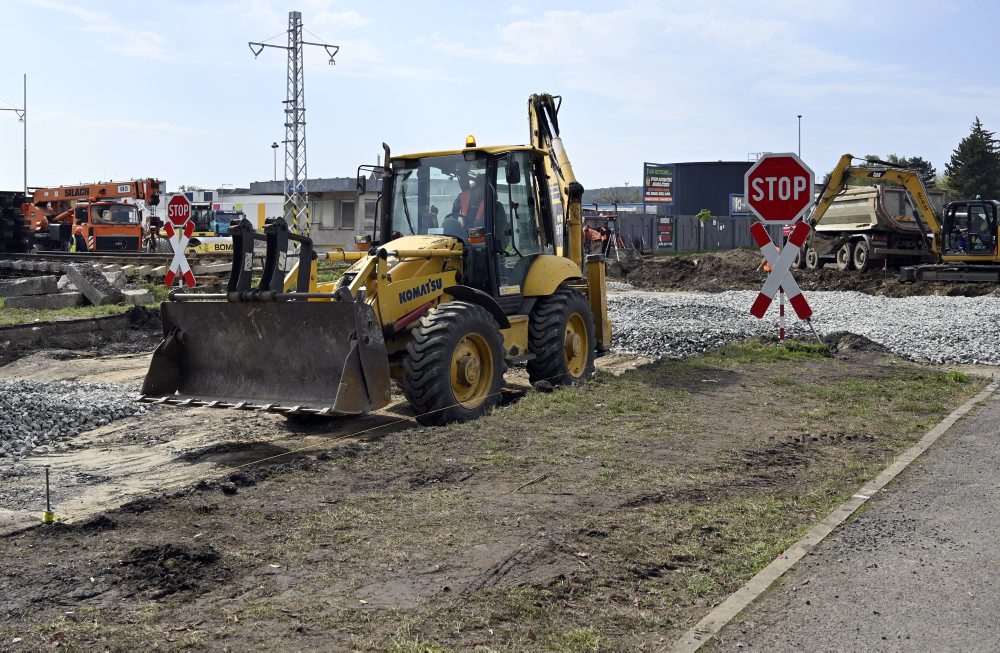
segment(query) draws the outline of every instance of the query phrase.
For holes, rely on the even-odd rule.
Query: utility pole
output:
[[[801,159],[801,124],[802,114],[797,114],[798,122],[798,150],[797,154]]]
[[[249,46],[256,58],[266,46],[288,51],[287,76],[287,91],[285,103],[285,141],[284,204],[284,216],[291,228],[292,232],[309,236],[310,232],[308,202],[304,88],[303,45],[322,46],[330,57],[329,64],[335,64],[334,58],[339,50],[339,46],[323,43],[303,41],[303,29],[301,11],[289,11],[288,46],[273,45],[261,42],[249,42]]]

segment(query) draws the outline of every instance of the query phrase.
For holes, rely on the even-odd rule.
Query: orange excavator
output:
[[[143,231],[137,202],[142,202],[149,207],[157,206],[163,182],[155,179],[120,181],[34,189],[22,209],[28,230],[29,248],[31,252],[54,251],[96,252],[113,251],[141,251]]]

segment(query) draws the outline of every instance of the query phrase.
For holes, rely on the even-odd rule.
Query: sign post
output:
[[[808,224],[799,220],[807,211],[813,200],[815,176],[812,170],[794,153],[769,153],[762,156],[746,173],[744,190],[747,207],[761,220],[750,227],[751,234],[771,269],[761,291],[750,309],[750,313],[759,319],[763,317],[775,295],[779,293],[779,340],[784,342],[784,295],[787,287],[790,303],[800,319],[809,320],[813,312],[793,277],[790,269],[797,251],[802,247],[811,230]],[[767,224],[781,224],[789,245],[784,248],[771,240],[766,228]]]
[[[166,234],[173,250],[173,257],[165,278],[165,284],[168,288],[173,286],[175,279],[179,279],[189,287],[195,287],[196,280],[184,254],[188,243],[194,230],[194,224],[191,220],[191,203],[184,195],[175,195],[169,202],[167,208],[167,216],[168,220],[165,225]]]

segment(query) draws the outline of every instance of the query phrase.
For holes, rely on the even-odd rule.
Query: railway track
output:
[[[16,254],[0,253],[0,261],[12,261],[57,262],[66,264],[73,263],[81,263],[111,265],[158,266],[170,265],[173,254],[136,252],[100,252],[78,253],[56,252]],[[231,263],[231,255],[219,256],[188,255],[187,260],[192,266],[197,265],[225,263]]]

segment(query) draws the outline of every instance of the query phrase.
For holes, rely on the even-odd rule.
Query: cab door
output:
[[[516,311],[522,304],[524,282],[528,269],[535,257],[543,252],[543,235],[539,226],[539,210],[535,185],[535,160],[529,151],[515,151],[498,158],[496,169],[494,193],[495,198],[492,231],[495,273],[497,286],[496,298],[507,314]]]

